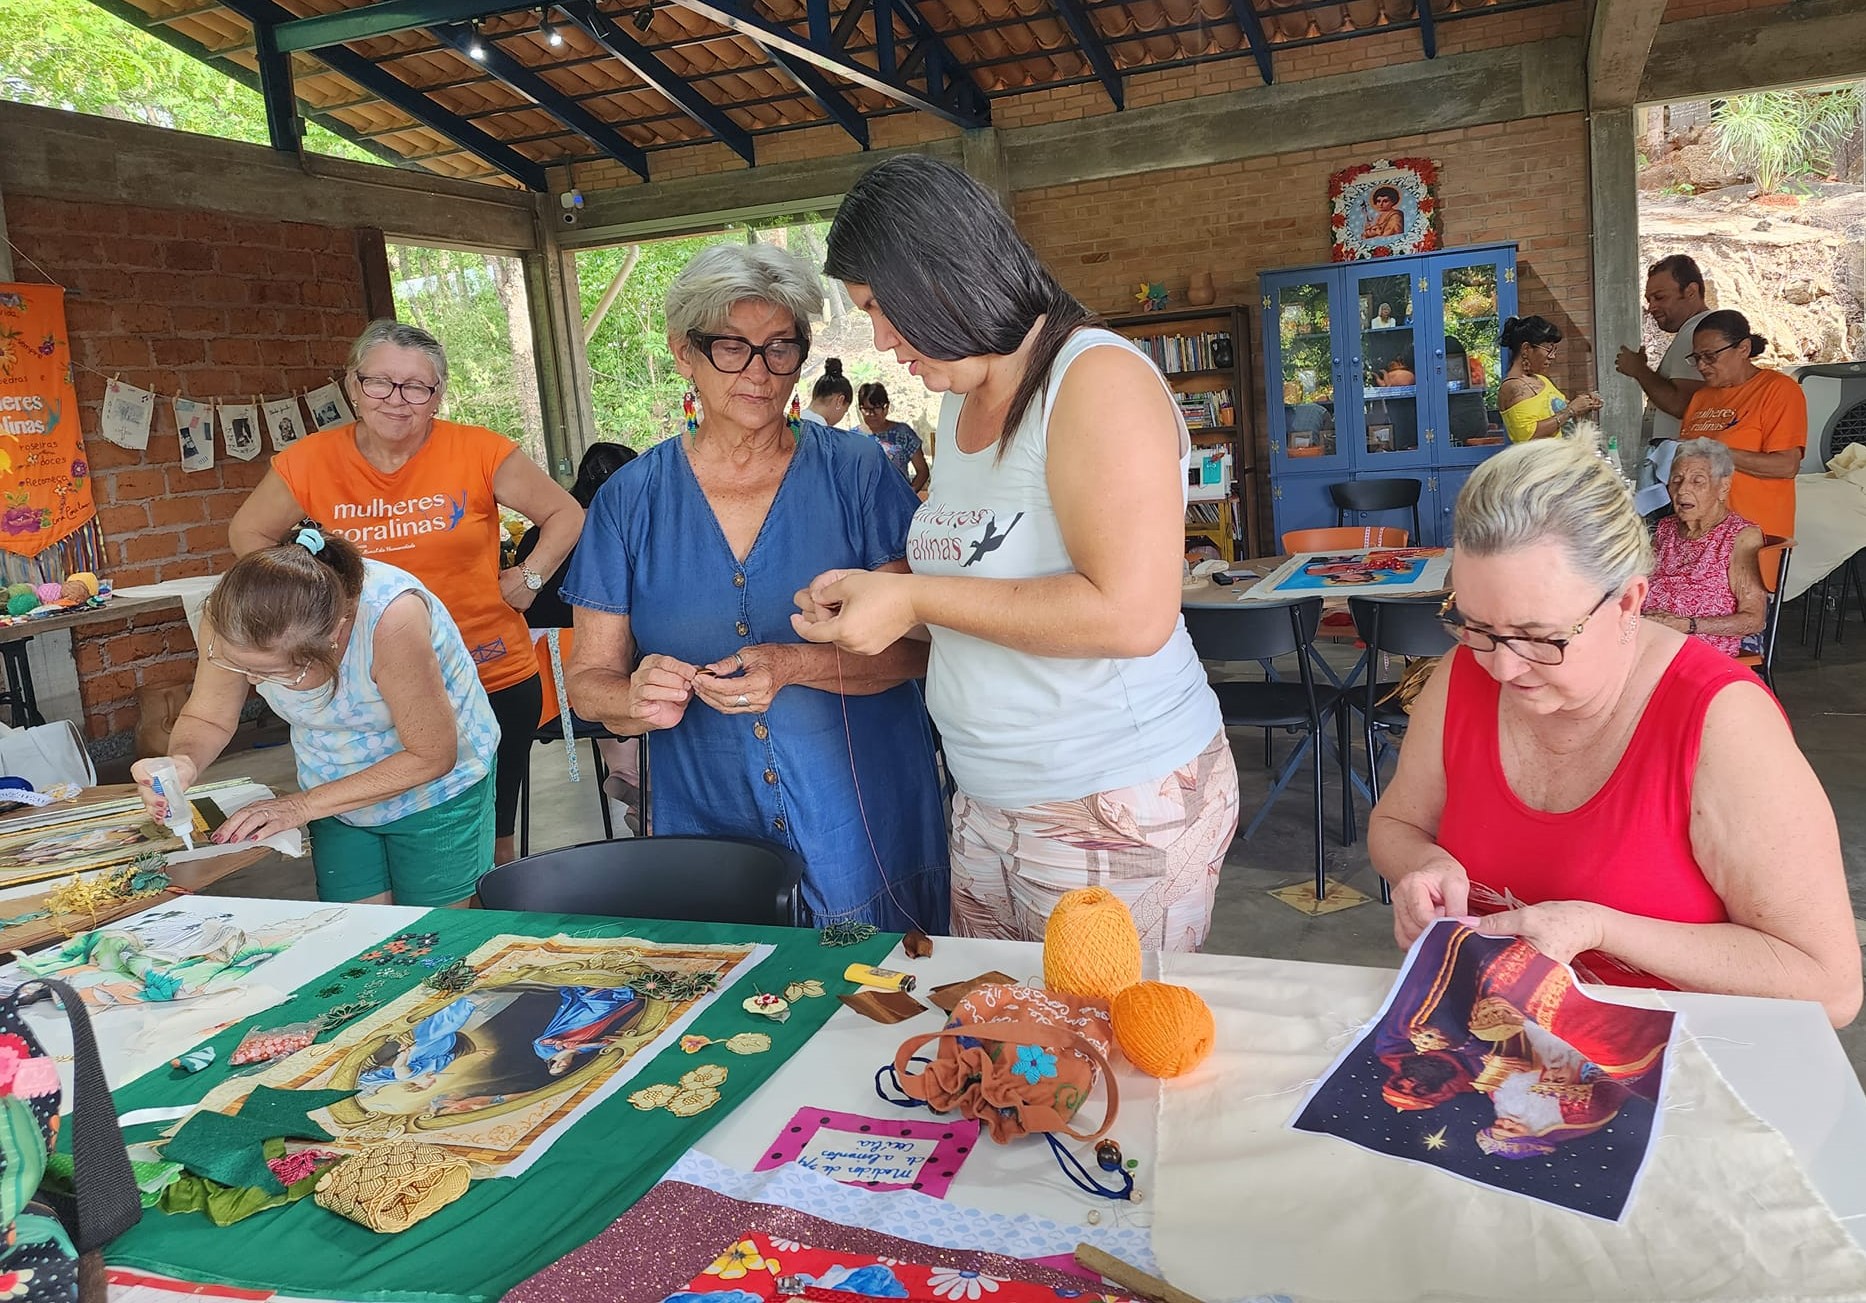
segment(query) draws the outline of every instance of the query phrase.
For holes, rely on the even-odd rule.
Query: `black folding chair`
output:
[[[1329,493],[1335,505],[1335,526],[1344,525],[1346,511],[1382,511],[1410,509],[1412,520],[1411,541],[1416,544],[1423,543],[1418,505],[1424,484],[1418,478],[1396,477],[1345,481],[1329,484]]]
[[[480,904],[490,909],[715,923],[794,926],[798,923],[803,861],[789,848],[749,838],[670,836],[595,842],[549,851],[498,866],[478,880]]]
[[[601,754],[600,741],[617,737],[601,725],[578,720],[573,722],[571,746],[587,740],[590,744],[591,769],[583,775],[582,781],[590,782],[595,791],[605,839],[615,838],[611,809],[604,788],[608,771]],[[532,754],[528,751],[525,771],[520,789],[519,855],[529,855],[529,840],[531,817]],[[549,724],[541,727],[534,737],[534,743],[547,744],[564,741],[561,721],[554,720]]]
[[[1318,901],[1326,894],[1324,811],[1324,722],[1335,713],[1343,792],[1343,843],[1353,841],[1353,809],[1347,756],[1345,716],[1340,713],[1343,690],[1316,683],[1309,654],[1324,606],[1321,598],[1313,597],[1284,602],[1245,602],[1225,608],[1185,608],[1182,615],[1198,656],[1207,661],[1266,662],[1267,682],[1214,682],[1225,726],[1288,730],[1304,735],[1279,772],[1267,797],[1243,833],[1245,840],[1251,839],[1307,755],[1312,763],[1314,786],[1315,888]],[[1283,655],[1296,655],[1300,682],[1275,680],[1272,660]]]

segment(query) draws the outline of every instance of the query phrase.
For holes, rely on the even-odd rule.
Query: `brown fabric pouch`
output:
[[[1107,1058],[1111,1037],[1108,1006],[1100,1001],[1057,994],[1021,985],[989,985],[976,988],[960,999],[944,1029],[911,1037],[897,1049],[893,1070],[903,1092],[939,1112],[954,1112],[979,1121],[999,1144],[1029,1133],[1057,1132],[1086,1142],[1101,1138],[1113,1126],[1118,1106],[1117,1090]],[[1093,1090],[1098,1072],[1107,1085],[1107,1107],[1100,1126],[1091,1132],[1070,1125]],[[937,1040],[939,1044],[932,1063],[919,1073],[909,1075],[908,1066],[916,1051]]]

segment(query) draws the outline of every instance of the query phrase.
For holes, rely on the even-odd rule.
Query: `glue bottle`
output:
[[[151,761],[149,767],[149,781],[154,792],[164,803],[164,823],[171,833],[182,840],[187,850],[191,851],[195,848],[192,840],[192,813],[173,761],[165,756]]]

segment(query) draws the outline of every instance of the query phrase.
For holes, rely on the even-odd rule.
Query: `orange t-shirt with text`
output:
[[[386,474],[369,463],[357,449],[353,423],[312,434],[273,457],[271,465],[309,517],[353,542],[366,556],[413,573],[443,604],[458,626],[488,692],[518,684],[538,672],[524,615],[506,604],[499,589],[500,519],[493,489],[494,473],[517,448],[509,438],[484,428],[436,419],[427,441],[400,470]]]
[[[1679,432],[1681,441],[1705,436],[1719,441],[1735,451],[1774,452],[1805,449],[1807,438],[1806,398],[1799,384],[1782,372],[1764,368],[1744,384],[1733,388],[1702,387],[1692,395]],[[1795,478],[1762,479],[1738,469],[1732,481],[1729,503],[1730,509],[1756,523],[1766,534],[1789,538],[1795,533]]]

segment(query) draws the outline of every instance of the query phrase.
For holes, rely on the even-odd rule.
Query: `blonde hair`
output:
[[[1606,590],[1618,590],[1634,578],[1649,574],[1655,562],[1650,536],[1634,504],[1632,486],[1601,451],[1599,426],[1578,424],[1572,437],[1538,440],[1518,444],[1486,460],[1472,474],[1458,498],[1454,515],[1454,546],[1475,556],[1494,556],[1553,540],[1562,546],[1574,568]]]

